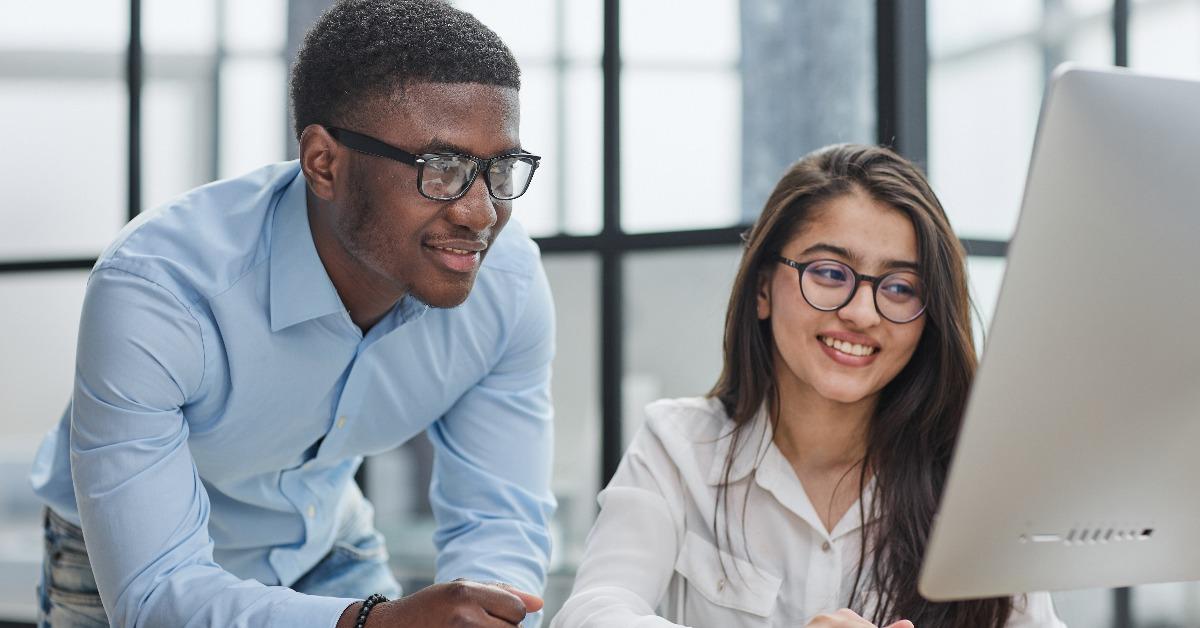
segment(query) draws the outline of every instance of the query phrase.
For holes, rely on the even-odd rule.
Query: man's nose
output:
[[[462,197],[451,202],[447,212],[449,219],[455,224],[469,229],[476,234],[488,230],[496,224],[498,216],[496,202],[488,190],[481,172],[468,188]]]

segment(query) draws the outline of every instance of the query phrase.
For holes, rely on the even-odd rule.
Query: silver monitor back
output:
[[[975,598],[1028,592],[1200,579],[1200,124],[1200,83],[1139,75],[1124,71],[1065,68],[1056,72],[1046,92],[1020,216],[990,332],[920,576],[919,591],[932,600]]]

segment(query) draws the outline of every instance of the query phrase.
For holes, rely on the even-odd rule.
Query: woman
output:
[[[1060,627],[1048,594],[941,604],[925,601],[916,590],[919,568],[976,365],[964,255],[939,202],[918,169],[894,153],[879,147],[838,145],[808,155],[785,172],[749,235],[726,318],[723,373],[707,398],[656,401],[600,501],[602,507],[577,576],[573,594],[555,618],[553,628],[573,628],[688,625],[701,627],[768,626],[929,628]]]

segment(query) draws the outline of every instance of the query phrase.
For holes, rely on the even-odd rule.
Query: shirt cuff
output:
[[[297,594],[276,603],[271,610],[269,628],[292,628],[304,626],[335,628],[336,624],[347,607],[363,600],[352,598],[340,598]]]

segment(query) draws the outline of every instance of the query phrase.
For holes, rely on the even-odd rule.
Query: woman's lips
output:
[[[866,366],[874,362],[881,349],[875,346],[853,343],[845,340],[819,335],[816,339],[823,351],[836,362],[847,366],[858,367]]]

